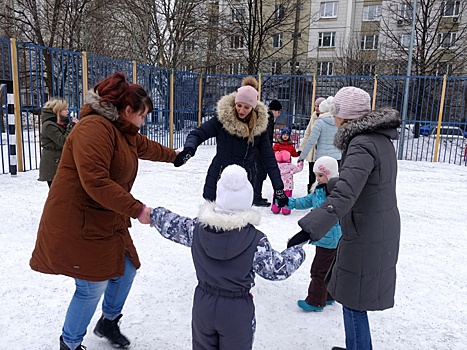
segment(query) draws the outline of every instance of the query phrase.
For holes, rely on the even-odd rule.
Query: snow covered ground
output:
[[[399,161],[398,198],[402,221],[402,233],[395,307],[387,311],[369,313],[374,348],[380,350],[451,350],[466,349],[467,302],[466,293],[467,269],[463,263],[467,249],[467,172],[464,166],[436,163]],[[67,277],[40,274],[31,270],[28,266],[43,205],[48,191],[46,183],[36,181],[38,171],[29,171],[14,177],[0,174],[0,255],[2,259],[0,266],[0,350],[58,349],[58,341],[67,306],[74,290],[73,280]],[[133,350],[183,350],[191,348],[191,302],[196,280],[189,249],[163,239],[156,230],[135,221],[131,230],[142,264],[123,312],[121,328],[131,341]],[[345,346],[341,306],[336,304],[319,313],[305,313],[296,306],[296,301],[305,297],[309,279],[309,270],[314,254],[314,247],[308,245],[306,262],[290,279],[279,282],[270,282],[257,277],[253,293],[255,297],[257,322],[254,350],[298,349],[329,349],[333,346]],[[207,168],[215,150],[215,146],[203,146],[185,166],[177,169],[170,164],[142,162],[133,191],[134,196],[150,206],[164,206],[180,214],[195,217],[202,198],[202,189]],[[297,222],[307,211],[293,211],[291,216],[273,215],[268,208],[261,208],[262,220],[259,228],[266,233],[276,250],[284,249],[288,238],[299,230]],[[98,309],[89,327],[84,343],[91,350],[111,349],[110,345],[91,333],[100,313]],[[306,170],[296,175],[295,196],[305,196],[307,177]],[[273,190],[268,179],[262,192],[269,197]]]

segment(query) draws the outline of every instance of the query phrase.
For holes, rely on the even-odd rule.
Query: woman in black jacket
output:
[[[209,168],[205,182],[203,196],[206,200],[214,201],[216,197],[216,185],[221,173],[228,165],[235,164],[242,166],[247,172],[249,180],[253,183],[255,175],[255,163],[254,159],[255,151],[258,150],[271,180],[274,190],[274,196],[279,206],[284,206],[288,204],[288,200],[283,191],[284,186],[280,174],[267,134],[268,112],[264,104],[257,100],[258,94],[258,83],[254,77],[249,76],[243,79],[242,85],[237,91],[223,97],[217,103],[217,115],[189,133],[185,142],[183,151],[179,153],[173,164],[177,167],[183,165],[194,155],[198,146],[210,138],[216,137],[217,150]]]
[[[371,350],[372,346],[367,311],[385,310],[393,307],[396,282],[396,266],[398,258],[400,237],[400,218],[397,205],[396,190],[397,161],[392,140],[399,138],[397,129],[401,123],[399,112],[392,109],[383,109],[371,111],[369,94],[362,90],[354,87],[344,87],[335,96],[336,111],[335,123],[338,128],[334,143],[336,147],[342,151],[342,165],[339,178],[330,194],[323,204],[298,221],[303,231],[290,240],[295,244],[301,241],[297,236],[317,242],[339,219],[342,230],[342,237],[339,243],[336,258],[327,279],[329,292],[343,307],[345,333],[347,350]]]

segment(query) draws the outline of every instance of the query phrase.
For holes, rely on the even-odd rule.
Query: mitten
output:
[[[187,147],[189,148],[184,148],[177,156],[173,163],[175,167],[179,167],[183,165],[195,154],[195,150],[191,148]]]
[[[296,245],[301,245],[305,244],[309,239],[310,241],[310,237],[308,233],[302,230],[296,234],[290,239],[289,240],[287,244],[287,248],[289,248]]]
[[[288,205],[288,197],[287,197],[282,189],[278,190],[275,190],[274,195],[274,201],[277,203],[278,207],[284,207]]]
[[[300,155],[301,155],[302,151],[297,151],[298,158]]]

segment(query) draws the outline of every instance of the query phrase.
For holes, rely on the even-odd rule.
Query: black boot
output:
[[[333,347],[332,350],[347,350],[345,348],[339,347]]]
[[[60,336],[60,350],[71,350],[65,343],[63,340],[62,336]],[[73,349],[74,350],[85,350],[86,348],[86,347],[80,344],[77,348]]]
[[[129,348],[130,342],[120,331],[118,324],[119,320],[124,315],[120,314],[117,318],[111,321],[101,316],[95,327],[94,332],[98,337],[104,337],[108,339],[113,347],[118,348],[125,349]]]

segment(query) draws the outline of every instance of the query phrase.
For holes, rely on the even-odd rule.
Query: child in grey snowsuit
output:
[[[255,308],[250,290],[254,285],[255,274],[269,280],[283,280],[289,277],[298,269],[305,259],[305,253],[301,246],[294,246],[279,253],[272,248],[265,234],[256,229],[254,225],[259,224],[261,214],[251,207],[253,199],[253,188],[248,180],[246,171],[238,165],[229,165],[222,173],[217,185],[217,194],[215,202],[205,202],[200,208],[198,217],[194,219],[180,216],[162,207],[151,209],[151,226],[156,228],[163,237],[184,245],[190,247],[198,281],[194,296],[192,314],[192,349],[197,350],[213,349],[228,350],[244,350],[251,349],[256,325],[255,316]]]

